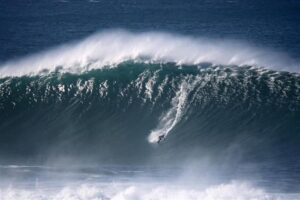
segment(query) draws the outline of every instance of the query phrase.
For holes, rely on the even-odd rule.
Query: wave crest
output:
[[[235,41],[225,40],[213,40],[201,38],[196,38],[157,32],[135,33],[129,32],[122,30],[113,30],[97,33],[81,41],[60,46],[47,51],[16,60],[9,61],[0,66],[0,76],[18,76],[32,74],[37,74],[44,70],[49,71],[53,71],[59,68],[63,71],[74,72],[80,72],[91,69],[107,67],[108,66],[113,67],[121,62],[132,60],[136,62],[146,62],[160,63],[173,62],[179,64],[191,64],[208,63],[226,65],[247,65],[263,67],[279,70],[284,70],[298,72],[297,64],[294,60],[283,54],[256,48],[250,45]]]

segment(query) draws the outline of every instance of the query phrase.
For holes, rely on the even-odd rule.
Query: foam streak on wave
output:
[[[187,109],[187,107],[186,102],[189,94],[195,87],[195,86],[199,79],[197,77],[196,80],[190,81],[190,77],[189,77],[182,81],[182,82],[179,87],[179,89],[176,93],[175,97],[172,100],[172,107],[162,116],[159,124],[157,128],[151,132],[147,140],[151,143],[156,143],[159,141],[159,137],[162,136],[166,138],[169,133],[181,119]]]
[[[250,65],[269,68],[279,70],[298,71],[296,62],[284,55],[279,53],[274,53],[253,47],[236,41],[212,40],[201,38],[195,38],[157,32],[139,33],[135,33],[119,30],[101,32],[81,41],[61,46],[45,52],[39,53],[17,60],[9,61],[0,66],[0,76],[18,76],[30,74],[36,74],[44,70],[49,71],[53,71],[59,67],[62,71],[75,72],[81,72],[86,70],[108,66],[114,66],[122,62],[130,60],[138,62],[153,62],[158,63],[173,62],[179,64],[197,64],[205,62],[224,65]]]

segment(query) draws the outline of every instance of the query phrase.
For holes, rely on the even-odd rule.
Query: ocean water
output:
[[[300,199],[300,66],[299,62],[300,46],[300,3],[296,1],[245,1],[241,0],[221,1],[215,0],[191,1],[110,1],[98,0],[88,1],[0,1],[0,200],[85,200],[190,199],[213,200],[233,199],[238,200]]]

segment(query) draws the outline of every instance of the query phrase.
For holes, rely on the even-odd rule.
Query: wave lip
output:
[[[59,68],[63,71],[72,72],[80,72],[97,68],[102,68],[106,66],[112,67],[125,61],[132,60],[136,62],[149,62],[160,63],[173,62],[179,64],[193,64],[208,63],[224,65],[236,65],[240,66],[245,65],[264,67],[279,70],[283,70],[299,72],[298,65],[294,60],[283,54],[272,52],[265,50],[256,48],[240,42],[227,40],[214,40],[202,38],[196,38],[183,36],[167,33],[156,32],[134,33],[122,30],[111,30],[95,34],[81,41],[63,45],[44,52],[38,53],[16,60],[9,61],[0,66],[0,76],[19,76],[31,74],[37,74],[43,71],[53,71]]]

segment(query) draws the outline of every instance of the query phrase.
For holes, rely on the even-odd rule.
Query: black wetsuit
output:
[[[164,141],[165,136],[164,135],[160,135],[158,139],[158,142],[156,143],[160,143],[163,139]]]

